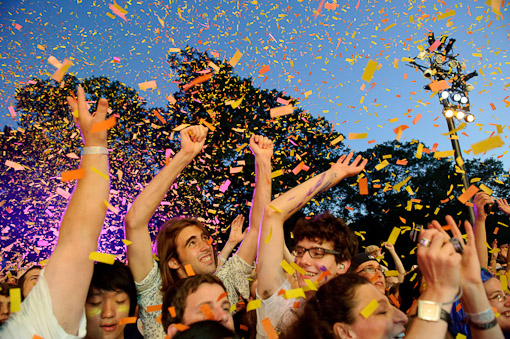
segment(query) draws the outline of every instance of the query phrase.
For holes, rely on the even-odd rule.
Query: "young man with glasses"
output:
[[[386,290],[386,286],[385,277],[383,273],[384,270],[377,260],[374,256],[368,253],[358,253],[354,258],[350,270],[355,273],[368,279],[377,289],[377,290],[383,294],[385,294]]]
[[[316,195],[334,186],[344,179],[359,174],[368,162],[359,156],[351,163],[352,153],[347,156],[343,156],[327,171],[312,178],[275,199],[265,209],[259,239],[259,247],[257,269],[258,275],[257,298],[261,299],[261,305],[257,310],[257,338],[268,338],[271,327],[278,332],[283,330],[297,318],[297,313],[305,295],[312,293],[317,287],[335,276],[345,273],[349,267],[358,245],[356,237],[348,228],[343,221],[327,213],[315,217],[311,219],[303,218],[298,221],[293,231],[296,246],[293,252],[297,266],[296,272],[299,289],[293,289],[285,274],[283,259],[285,245],[283,223]]]

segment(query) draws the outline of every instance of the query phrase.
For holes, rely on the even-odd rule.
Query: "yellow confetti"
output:
[[[247,304],[246,311],[248,312],[256,309],[261,307],[261,301],[260,299],[256,299],[251,301]]]
[[[475,155],[486,152],[488,151],[502,146],[504,143],[500,136],[496,134],[496,136],[486,139],[474,144],[471,144],[471,147]]]
[[[395,245],[396,242],[398,237],[399,236],[401,231],[400,228],[396,227],[394,227],[387,241],[387,243],[389,243]]]
[[[504,291],[507,291],[508,289],[507,276],[504,274],[499,276],[501,285],[501,289]]]
[[[271,179],[273,179],[280,176],[284,174],[282,169],[275,171],[271,173]]]
[[[483,191],[489,195],[492,195],[493,191],[490,188],[483,184],[480,184],[479,188]]]
[[[131,245],[132,243],[132,241],[126,239],[122,239],[122,242],[127,246]]]
[[[115,260],[115,255],[97,252],[91,252],[88,259],[103,263],[113,265]]]
[[[422,154],[424,145],[420,143],[419,143],[416,154],[415,155],[416,158],[420,159],[422,158]]]
[[[372,79],[378,63],[372,60],[369,60],[362,76],[362,79],[367,82],[370,82]]]
[[[304,279],[305,283],[306,283],[310,290],[317,291],[317,286],[309,279]]]
[[[392,27],[396,26],[396,23],[394,23],[390,25],[383,29],[384,33],[385,32],[392,28]]]
[[[385,167],[389,165],[389,162],[386,160],[385,160],[379,164],[375,166],[375,169],[378,171]]]
[[[213,68],[215,72],[219,72],[220,70],[220,68],[215,64],[211,61],[208,63],[208,67],[209,67]]]
[[[356,139],[363,139],[367,138],[368,134],[369,133],[349,133],[348,138],[349,140]]]
[[[399,275],[399,272],[396,270],[387,270],[389,271],[385,271],[384,274],[386,277],[397,276]]]
[[[270,227],[270,231],[268,235],[265,240],[265,243],[268,244],[271,238],[272,234],[272,227]]]
[[[237,49],[234,55],[230,61],[231,62],[229,62],[232,67],[235,67],[240,60],[243,54],[238,50]]]
[[[285,293],[285,297],[286,299],[299,298],[299,297],[306,298],[304,291],[302,288],[295,288],[297,289],[286,290]]]
[[[453,156],[454,156],[455,151],[453,150],[449,151],[438,151],[434,152],[434,158],[447,158]]]
[[[342,141],[344,139],[343,135],[340,135],[340,136],[336,138],[332,141],[331,140],[331,145],[335,145]]]
[[[180,53],[181,51],[181,49],[179,48],[169,48],[168,52],[171,53]]]
[[[368,305],[363,308],[360,313],[364,318],[368,318],[377,308],[379,305],[377,301],[378,300],[373,299],[372,300]]]
[[[21,310],[21,293],[20,288],[11,288],[10,290],[9,288],[10,304],[10,311],[11,313],[18,312]]]
[[[437,19],[440,20],[448,17],[455,16],[455,10],[451,10],[437,16]]]
[[[306,273],[306,271],[295,263],[293,262],[290,263],[291,267],[292,267],[298,272],[302,275],[304,276]]]
[[[290,266],[288,262],[284,259],[280,264],[280,265],[288,274],[293,275],[295,273],[295,269]]]
[[[109,176],[103,173],[94,167],[92,166],[89,168],[94,172],[98,174],[107,180],[109,180]]]

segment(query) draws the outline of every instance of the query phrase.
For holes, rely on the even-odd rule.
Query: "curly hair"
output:
[[[357,291],[360,286],[371,283],[367,279],[356,274],[348,273],[336,277],[320,287],[314,296],[308,300],[300,317],[293,322],[280,338],[285,339],[289,339],[293,338],[298,339],[312,338],[333,339],[337,339],[332,326],[337,323],[353,324],[355,320],[355,315],[352,310],[356,307],[356,301]]]
[[[341,253],[334,256],[337,263],[347,260],[351,260],[356,255],[358,246],[358,241],[355,235],[341,218],[337,218],[328,212],[324,213],[316,216],[310,219],[302,218],[298,220],[293,230],[294,240],[296,244],[305,238],[314,241],[331,241],[334,245],[334,250],[335,250]]]

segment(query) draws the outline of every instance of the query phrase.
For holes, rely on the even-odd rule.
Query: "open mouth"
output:
[[[316,272],[311,272],[307,271],[306,270],[305,275],[302,276],[307,277],[313,277],[318,275],[318,273]]]
[[[204,256],[199,259],[200,262],[203,263],[209,264],[212,263],[213,259],[212,255],[210,254],[208,254]]]
[[[504,311],[506,312],[502,312],[501,315],[505,317],[510,317],[510,311]]]

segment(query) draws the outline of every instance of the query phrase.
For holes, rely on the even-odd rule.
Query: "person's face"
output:
[[[176,242],[177,244],[177,252],[180,259],[180,263],[178,268],[179,275],[183,278],[187,276],[184,266],[190,265],[196,274],[213,274],[216,269],[216,264],[214,258],[214,252],[209,240],[209,236],[202,231],[198,226],[190,226],[185,228],[178,234]],[[176,263],[176,259],[170,259],[175,263]]]
[[[298,266],[305,270],[306,274],[303,276],[301,273],[297,272],[297,278],[299,286],[302,287],[307,286],[305,279],[308,279],[313,282],[318,281],[319,278],[324,271],[329,271],[333,275],[326,278],[331,279],[337,275],[345,273],[349,267],[349,262],[345,261],[341,263],[337,263],[334,255],[332,254],[325,253],[322,258],[311,258],[309,250],[301,257],[295,257],[295,262]],[[305,238],[297,243],[296,247],[302,247],[307,249],[320,247],[325,249],[334,250],[334,244],[330,241],[321,242]],[[320,283],[321,284],[329,280],[323,278]]]
[[[10,297],[8,296],[0,295],[0,325],[4,323],[9,318],[10,314]]]
[[[234,327],[233,318],[230,312],[230,303],[227,295],[223,287],[214,283],[202,283],[195,292],[188,295],[186,299],[186,303],[183,316],[183,324],[188,325],[201,321],[208,320],[215,320],[234,332]],[[203,310],[204,305],[208,305],[214,316],[214,319],[208,319],[205,312]]]
[[[484,283],[485,290],[488,298],[491,305],[501,315],[497,318],[500,326],[503,332],[510,332],[510,297],[502,291],[500,281],[496,278],[491,278]]]
[[[29,293],[36,284],[38,280],[40,275],[41,269],[36,268],[31,270],[26,274],[25,279],[23,283],[22,289],[23,297],[25,298],[27,297]]]
[[[127,293],[123,291],[106,291],[93,287],[88,297],[85,305],[87,320],[87,334],[86,338],[97,339],[110,338],[108,339],[123,338],[125,325],[120,325],[120,319],[129,317],[130,299]]]
[[[383,295],[371,284],[364,284],[357,288],[355,300],[355,306],[353,313],[355,316],[355,322],[348,327],[354,338],[361,339],[382,339],[389,338],[393,339],[398,336],[403,336],[405,333],[405,325],[407,322],[407,316],[401,311],[390,304],[387,297]],[[366,319],[360,312],[374,299],[378,302],[378,306],[374,312]]]
[[[385,278],[382,272],[382,270],[380,265],[377,261],[371,260],[361,264],[356,270],[357,274],[366,278],[376,287],[378,291],[385,295]]]

